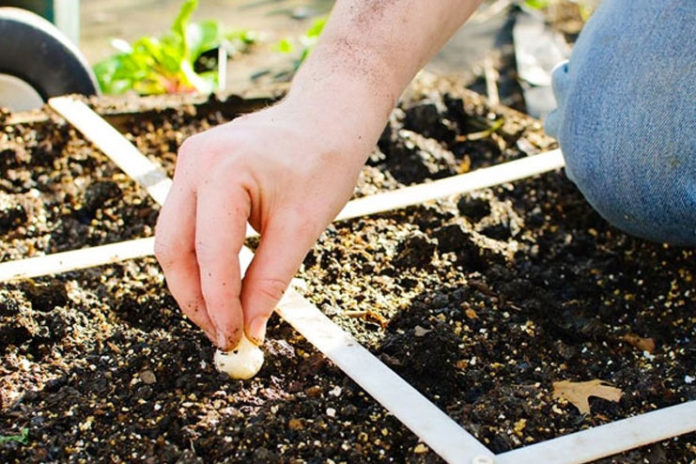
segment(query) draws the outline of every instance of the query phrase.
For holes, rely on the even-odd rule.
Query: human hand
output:
[[[187,139],[180,149],[172,188],[158,219],[155,248],[156,256],[162,266],[169,288],[185,314],[221,349],[230,350],[236,346],[243,333],[257,345],[263,342],[267,321],[308,250],[350,197],[358,173],[373,142],[356,136],[361,132],[338,118],[331,118],[308,105],[296,105],[285,101],[271,108],[242,117]],[[260,244],[242,282],[238,255],[245,239],[247,220],[260,235]]]
[[[288,96],[278,105],[189,138],[180,149],[173,185],[158,221],[155,248],[172,293],[184,312],[224,351],[235,347],[243,332],[257,345],[263,341],[266,322],[308,249],[349,198],[362,163],[380,135],[392,107],[408,82],[479,4],[480,0],[389,2],[379,5],[359,0],[338,0],[315,48],[294,77]],[[238,255],[244,241],[247,221],[261,234],[260,245],[242,283]]]

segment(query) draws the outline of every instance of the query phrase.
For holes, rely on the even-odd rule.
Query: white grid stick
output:
[[[291,288],[286,293],[276,309],[277,313],[338,366],[350,377],[397,418],[448,463],[468,464],[481,457],[493,457],[493,453],[408,383],[383,363],[327,317],[311,303]]]
[[[588,462],[652,443],[691,432],[696,431],[696,400],[680,404],[584,430],[497,455],[495,460],[496,464],[536,464],[540,463],[571,464]]]
[[[373,396],[444,458],[450,463],[494,463],[509,464],[540,462],[581,463],[696,430],[696,402],[694,401],[651,412],[532,445],[495,456],[471,435],[465,431],[327,318],[313,305],[290,288],[279,305],[278,313]],[[415,204],[439,197],[463,192],[461,188],[451,192],[447,182],[437,181],[429,184],[407,188],[403,200],[396,191],[374,196],[382,198],[380,207],[372,206],[368,198],[357,200],[346,206],[336,219],[345,219]],[[501,175],[498,182],[474,180],[467,184],[466,191],[507,182],[561,167],[563,162],[558,151],[533,157],[544,159],[550,168],[524,173],[520,170],[530,158],[508,163],[523,163],[516,166],[514,179],[507,179]],[[154,189],[153,198],[161,204],[170,184],[165,184],[165,189]],[[245,268],[253,255],[246,247],[239,258]],[[153,165],[141,164],[142,169],[134,171],[149,173],[160,169]],[[87,119],[101,118],[83,105],[85,109],[74,110],[87,115]],[[84,130],[106,130],[99,124],[83,124]],[[428,188],[437,183],[441,193],[429,197]],[[60,108],[69,112],[74,105],[60,105],[52,107],[60,112]],[[109,155],[112,146],[100,142],[99,147]],[[503,170],[496,166],[486,170],[496,176]],[[142,158],[151,163],[131,145],[132,150],[124,150]],[[408,401],[392,401],[390,397],[403,397]],[[465,175],[476,180],[479,171]],[[125,156],[121,163],[129,167],[129,158]],[[140,175],[147,185],[148,175]],[[161,179],[154,185],[162,185]],[[376,378],[370,378],[374,371]]]
[[[0,282],[25,278],[31,278],[114,263],[125,260],[151,256],[154,251],[154,238],[146,238],[70,251],[0,263]]]
[[[509,182],[536,175],[560,168],[564,166],[563,158],[560,150],[553,150],[548,152],[503,163],[491,167],[478,169],[472,172],[369,196],[351,201],[345,206],[337,216],[336,221],[388,211],[426,202],[431,200],[468,192]]]
[[[91,110],[88,106],[72,97],[52,97],[48,102],[49,106],[67,120],[104,153],[122,170],[147,190],[148,194],[160,205],[164,203],[172,182],[162,168],[152,162],[110,124]]]

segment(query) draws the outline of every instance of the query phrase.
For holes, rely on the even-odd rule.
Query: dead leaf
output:
[[[563,381],[553,382],[553,399],[565,399],[574,405],[583,414],[590,414],[590,408],[588,398],[592,396],[602,398],[609,401],[617,402],[620,400],[623,393],[621,389],[614,387],[602,380],[596,379],[590,381],[582,382]]]
[[[649,353],[653,353],[656,347],[655,339],[649,338],[644,338],[632,333],[628,333],[620,337],[620,340],[624,341],[628,343],[634,347],[642,351],[646,351]]]

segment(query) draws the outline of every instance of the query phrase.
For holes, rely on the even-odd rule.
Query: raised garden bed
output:
[[[318,307],[496,453],[662,407],[696,399],[696,338],[693,285],[694,251],[653,244],[626,236],[600,220],[560,171],[466,195],[332,225],[308,255],[299,274],[307,284],[301,290]],[[2,354],[0,436],[17,438],[0,442],[1,462],[294,462],[441,462],[440,458],[287,325],[273,318],[266,345],[267,364],[251,382],[231,381],[213,370],[211,344],[180,314],[152,257],[115,265],[3,284],[0,288],[0,348]],[[59,118],[40,116],[27,123],[6,115],[0,140],[2,261],[151,235],[158,208],[136,184]],[[407,95],[364,170],[356,190],[356,198],[522,157],[552,147],[537,122],[502,107],[491,111],[482,99],[442,83],[420,83]],[[185,137],[264,103],[263,101],[97,103],[96,108],[171,174],[177,146]],[[583,415],[571,402],[553,399],[553,381],[607,380],[624,393],[619,403],[591,398],[591,413]],[[693,433],[602,462],[690,462],[696,452]]]

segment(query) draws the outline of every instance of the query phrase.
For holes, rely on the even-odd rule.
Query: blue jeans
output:
[[[576,184],[590,204],[608,221],[624,231],[648,239],[690,246],[696,245],[696,0],[605,0],[583,30],[573,50],[570,60],[554,69],[553,85],[558,107],[546,118],[546,132],[558,140],[565,157],[567,176]]]

